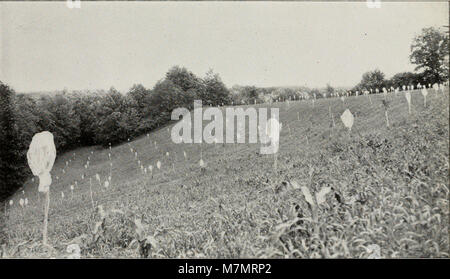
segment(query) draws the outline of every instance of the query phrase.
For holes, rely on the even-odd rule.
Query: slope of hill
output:
[[[74,243],[80,244],[82,257],[203,257],[214,258],[269,257],[445,257],[449,257],[448,228],[448,162],[449,114],[448,87],[443,93],[430,90],[425,108],[419,91],[412,92],[412,112],[409,116],[404,92],[387,96],[390,127],[386,127],[382,94],[347,98],[343,101],[336,98],[272,104],[280,109],[280,119],[283,124],[276,170],[273,156],[259,154],[259,144],[174,144],[170,139],[169,130],[165,128],[111,149],[85,148],[59,155],[52,172],[51,201],[49,219],[49,241],[52,248],[40,246],[43,215],[43,196],[38,196],[36,180],[27,182],[13,198],[13,205],[6,204],[5,254],[12,257],[66,257],[66,245]],[[313,194],[330,190],[320,205],[310,204],[305,197],[304,185]],[[356,117],[350,134],[340,120],[340,115],[348,108]],[[21,207],[18,200],[28,198],[28,206]],[[207,167],[199,167],[200,153]],[[110,175],[109,186],[104,186]]]

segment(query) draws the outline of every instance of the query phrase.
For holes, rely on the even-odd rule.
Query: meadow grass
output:
[[[373,246],[379,247],[379,258],[411,257],[449,257],[449,193],[448,174],[449,104],[447,87],[444,93],[430,90],[425,108],[420,91],[412,91],[412,111],[409,115],[404,92],[390,93],[387,98],[390,127],[386,127],[384,94],[367,96],[347,97],[344,102],[337,98],[305,101],[256,105],[256,107],[279,107],[282,124],[277,169],[273,169],[273,156],[259,154],[260,144],[173,144],[166,127],[113,148],[88,147],[58,155],[52,173],[51,197],[48,228],[50,248],[41,246],[44,197],[38,197],[37,182],[29,180],[12,198],[14,206],[5,205],[2,249],[4,257],[67,257],[66,246],[72,243],[80,244],[82,257],[218,258],[368,258],[374,255]],[[310,206],[299,187],[306,186],[313,195],[325,187],[332,187],[322,205]],[[340,115],[348,108],[356,118],[350,134],[342,123]],[[200,147],[207,167],[200,169]],[[27,197],[29,204],[22,209],[18,200]],[[143,172],[141,166],[153,165],[153,171]],[[101,186],[111,176],[108,189]],[[336,126],[331,125],[330,107]],[[158,160],[162,162],[160,170],[155,167]],[[72,196],[70,188],[76,182]]]

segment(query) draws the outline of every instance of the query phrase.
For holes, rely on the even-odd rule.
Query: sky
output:
[[[424,27],[449,25],[448,2],[420,3],[381,3],[381,8],[368,8],[365,2],[331,3],[281,2],[125,2],[102,3],[81,1],[81,9],[69,9],[64,2],[43,3],[29,2],[0,2],[0,80],[19,92],[29,92],[59,90],[107,89],[113,86],[124,93],[134,84],[141,84],[151,89],[173,65],[183,66],[202,78],[210,68],[218,73],[229,88],[234,85],[277,86],[299,86],[322,87],[328,83],[334,86],[353,86],[359,82],[363,73],[370,70],[379,69],[389,78],[396,73],[415,70],[409,60],[410,46],[413,39]]]

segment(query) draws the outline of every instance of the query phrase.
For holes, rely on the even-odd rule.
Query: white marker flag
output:
[[[346,109],[342,115],[341,114],[341,119],[345,126],[351,131],[351,129],[353,125],[354,121],[354,117],[350,111],[349,109]]]
[[[428,94],[428,92],[425,88],[421,90],[421,92],[424,98],[424,105],[426,108],[426,98]]]
[[[438,83],[434,83],[436,84],[433,84],[433,88],[436,92],[439,88],[439,87]]]
[[[427,89],[423,88],[421,91],[422,94],[425,98],[428,94],[428,93]]]
[[[45,193],[49,191],[49,187],[52,181],[50,174],[52,168],[56,157],[56,149],[54,143],[54,139],[53,134],[47,131],[43,131],[45,132],[38,133],[33,136],[27,155],[28,164],[34,175],[39,177],[39,186],[38,190]]]
[[[411,112],[411,96],[409,91],[406,91],[405,93],[405,97],[407,101],[408,105],[408,109],[410,115]]]

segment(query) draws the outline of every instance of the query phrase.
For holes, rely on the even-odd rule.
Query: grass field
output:
[[[449,257],[449,163],[449,101],[447,87],[444,93],[429,90],[426,108],[420,91],[412,91],[412,112],[409,116],[404,92],[388,94],[390,128],[386,127],[382,94],[346,98],[344,102],[337,98],[305,101],[259,105],[279,107],[282,127],[276,171],[273,156],[259,154],[259,144],[203,144],[201,148],[206,167],[200,170],[200,144],[174,144],[166,127],[125,144],[107,149],[97,147],[80,149],[59,155],[53,168],[49,220],[49,247],[41,245],[44,196],[38,196],[37,180],[27,182],[12,198],[13,205],[6,204],[3,253],[5,257],[67,257],[67,244],[76,243],[81,246],[81,257],[224,258],[315,258],[350,257],[354,258]],[[332,189],[322,204],[314,206],[306,201],[301,186],[306,186],[313,195],[325,187]],[[343,126],[339,117],[348,108],[356,117],[351,133]],[[20,198],[27,198],[30,203],[23,208],[19,205]],[[110,175],[112,180],[106,189],[104,182]],[[147,166],[147,174],[141,170],[140,165]],[[336,126],[332,126],[330,107]],[[160,171],[156,166],[158,159],[161,163]],[[73,195],[69,185],[75,185]],[[153,166],[152,174],[148,169],[149,164]]]

